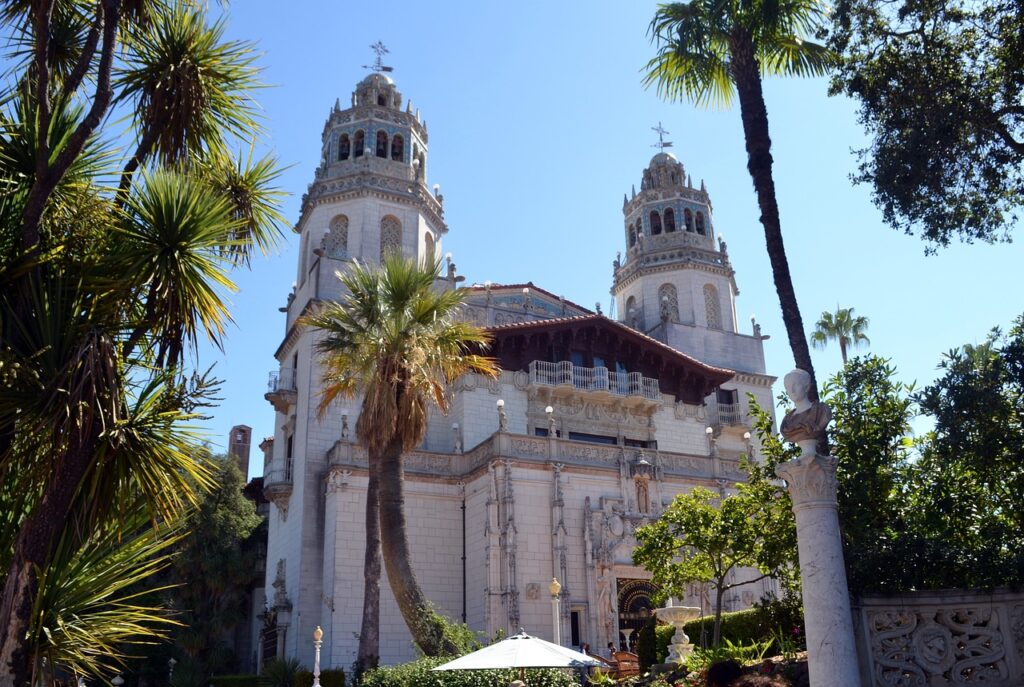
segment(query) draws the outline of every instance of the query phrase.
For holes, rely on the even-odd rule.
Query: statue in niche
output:
[[[813,439],[820,439],[832,417],[831,411],[827,405],[819,401],[811,401],[809,397],[810,376],[805,370],[795,369],[784,377],[784,387],[795,407],[787,413],[779,429],[787,441],[796,442]]]

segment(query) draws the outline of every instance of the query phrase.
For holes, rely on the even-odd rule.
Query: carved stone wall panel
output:
[[[855,614],[860,625],[859,641],[866,643],[861,654],[868,658],[862,669],[866,684],[872,687],[922,687],[984,684],[990,687],[1010,687],[1024,684],[1024,594],[998,590],[991,594],[954,591],[910,593],[893,598],[881,597],[862,598]]]

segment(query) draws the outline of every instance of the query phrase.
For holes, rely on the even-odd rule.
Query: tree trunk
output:
[[[455,655],[457,648],[443,633],[443,622],[423,593],[417,581],[412,567],[407,535],[404,507],[402,452],[401,437],[396,437],[386,446],[379,463],[380,524],[383,559],[390,587],[415,643],[426,656]]]
[[[28,637],[32,611],[39,589],[38,571],[46,568],[50,554],[62,533],[79,485],[86,474],[100,429],[94,425],[86,430],[73,433],[67,453],[57,464],[40,503],[21,525],[0,602],[0,687],[26,687],[30,682],[31,669]]]
[[[840,348],[842,361],[845,368],[847,362],[847,341],[846,337],[840,336],[839,341]]]
[[[380,457],[370,455],[369,460],[369,474],[366,498],[366,541],[364,563],[364,593],[362,619],[356,665],[356,678],[366,671],[376,667],[379,661],[379,638],[381,551],[379,508],[379,480],[377,467]]]
[[[812,400],[818,400],[818,388],[801,317],[791,278],[784,246],[772,172],[771,142],[769,134],[767,114],[762,92],[759,68],[751,35],[745,29],[736,28],[730,38],[731,75],[737,87],[748,158],[748,169],[756,192],[768,253],[788,339],[797,367],[806,371],[811,377],[810,393]]]
[[[715,615],[713,634],[713,648],[717,648],[720,645],[721,631],[722,600],[724,593],[723,586],[725,582],[723,577],[716,582],[716,592]]]

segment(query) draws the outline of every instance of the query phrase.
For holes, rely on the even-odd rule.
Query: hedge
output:
[[[362,679],[362,687],[506,687],[514,680],[519,679],[519,670],[453,671],[431,672],[432,667],[448,662],[451,658],[422,658],[416,661],[391,667],[380,667],[366,672]],[[577,687],[580,683],[578,673],[570,670],[544,669],[531,669],[526,671],[526,683],[532,687]]]
[[[798,604],[791,601],[774,601],[764,605],[741,611],[722,613],[721,638],[736,644],[746,645],[771,640],[776,633],[780,631],[792,635],[800,645],[803,639],[803,621],[801,609]],[[703,626],[705,634],[705,646],[711,646],[714,629],[714,613],[684,624],[684,630],[694,645],[701,646],[701,631]],[[778,647],[773,646],[771,651],[778,651]]]
[[[345,687],[345,673],[343,669],[324,669],[320,675],[320,682],[322,687]],[[301,670],[296,673],[296,677],[294,687],[312,687],[313,681],[313,677],[312,672],[305,670]],[[244,687],[240,685],[236,687]]]
[[[228,675],[214,676],[210,678],[210,684],[214,687],[259,687],[259,679],[257,675],[251,674],[240,674],[236,675]]]

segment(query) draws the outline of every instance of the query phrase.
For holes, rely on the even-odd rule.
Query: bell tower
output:
[[[703,181],[695,187],[683,164],[666,150],[673,144],[664,140],[665,131],[660,125],[653,129],[659,134],[658,151],[643,171],[639,194],[635,188],[623,200],[625,257],[615,260],[612,291],[620,321],[704,361],[734,369],[760,373],[764,371],[763,353],[759,335],[751,337],[739,334],[734,303],[738,290],[725,243],[716,233],[711,200]]]
[[[443,218],[443,199],[436,184],[427,190],[428,131],[411,101],[403,99],[380,56],[386,50],[378,43],[378,57],[372,72],[357,84],[346,109],[337,101],[328,115],[321,137],[321,160],[302,203],[301,216],[294,230],[302,236],[296,284],[301,288],[318,261],[329,276],[353,258],[370,265],[378,262],[385,253],[395,251],[431,263],[441,252],[441,238],[448,230]]]

